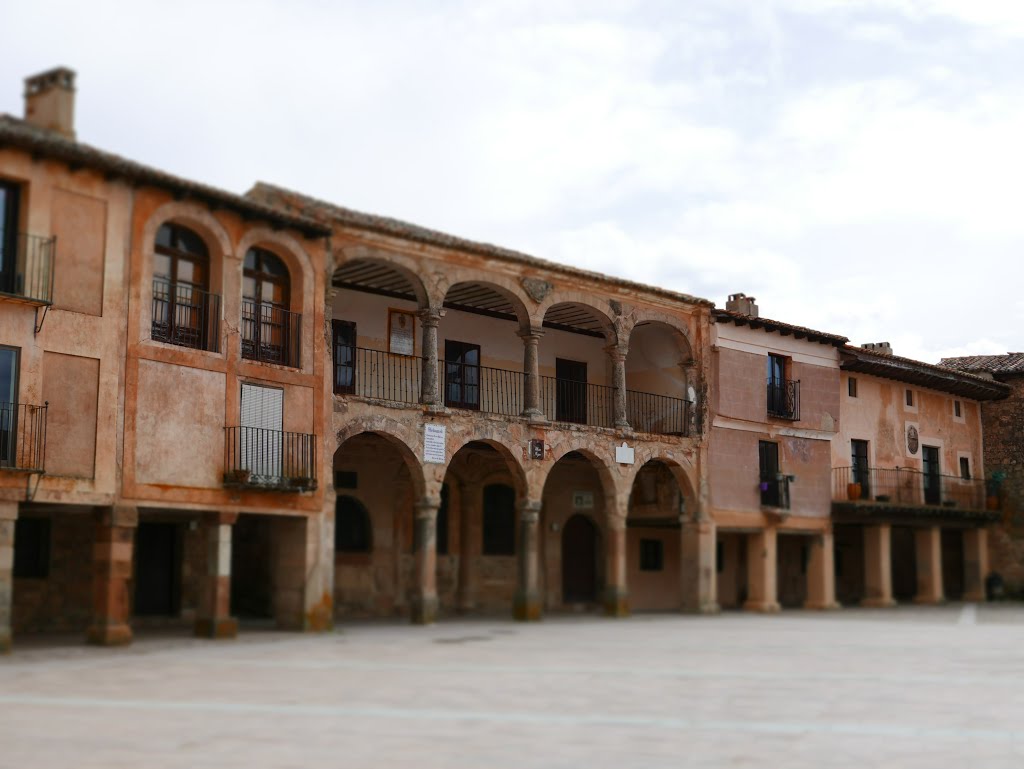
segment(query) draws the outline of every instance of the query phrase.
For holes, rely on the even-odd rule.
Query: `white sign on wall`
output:
[[[635,461],[635,451],[633,447],[629,447],[624,441],[621,446],[617,446],[615,450],[617,463],[632,465]]]
[[[446,460],[446,426],[438,424],[428,424],[424,424],[424,436],[423,461],[427,463],[438,463],[443,464]]]

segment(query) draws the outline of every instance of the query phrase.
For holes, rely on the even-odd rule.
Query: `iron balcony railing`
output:
[[[264,490],[295,491],[308,491],[317,488],[317,439],[315,435],[251,427],[225,427],[225,458],[224,485],[228,487]]]
[[[917,506],[942,506],[980,510],[986,507],[985,484],[983,479],[966,479],[959,476],[934,474],[907,468],[888,469],[859,466],[833,468],[833,501],[870,502]]]
[[[419,404],[423,359],[417,356],[407,356],[351,346],[337,347],[334,365],[334,393],[341,395],[352,395],[407,404]],[[526,407],[527,375],[522,372],[441,360],[439,364],[441,394],[446,406],[506,416],[520,416]],[[540,376],[539,380],[540,410],[552,421],[607,427],[614,426],[614,387]],[[683,399],[636,391],[626,391],[626,408],[628,421],[638,431],[670,435],[689,435],[691,403]]]
[[[48,305],[52,303],[56,238],[19,233],[11,238],[6,238],[0,229],[0,294],[38,305]]]
[[[0,403],[0,470],[11,470],[42,473],[44,471],[48,402],[41,406],[15,403]]]
[[[243,299],[241,315],[242,358],[297,368],[301,368],[301,341],[302,315],[272,304]]]
[[[767,384],[767,412],[768,416],[795,421],[800,419],[800,381],[768,379]]]
[[[220,296],[188,285],[157,278],[153,280],[152,323],[151,336],[153,340],[204,351],[219,352],[219,334]]]

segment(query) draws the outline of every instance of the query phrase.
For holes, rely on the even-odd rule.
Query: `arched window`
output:
[[[200,236],[188,229],[176,224],[168,223],[161,226],[157,232],[154,250],[153,281],[153,313],[151,337],[155,340],[197,349],[218,351],[219,296],[209,293],[210,260],[207,246]]]
[[[335,551],[343,553],[372,553],[372,529],[369,513],[360,501],[350,496],[338,496],[336,502],[335,535]]]
[[[268,250],[254,247],[249,249],[244,258],[242,316],[242,353],[245,358],[295,367],[299,366],[299,342],[301,326],[301,316],[289,311],[291,287],[288,269],[280,258]]]

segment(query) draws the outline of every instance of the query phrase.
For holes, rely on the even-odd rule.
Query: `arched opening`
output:
[[[686,508],[683,492],[669,465],[656,459],[645,463],[637,473],[631,490],[627,520],[627,572],[630,589],[630,607],[636,611],[655,611],[678,610],[682,604],[681,556],[682,546],[682,517]]]
[[[562,571],[562,593],[563,603],[567,605],[592,605],[599,600],[599,578],[601,558],[600,537],[599,530],[590,517],[583,514],[574,514],[567,521],[562,533],[561,561]]]
[[[332,283],[336,291],[332,304],[333,390],[338,395],[351,394],[409,404],[418,403],[420,398],[422,343],[418,333],[420,325],[417,313],[426,303],[426,292],[420,280],[410,268],[381,259],[357,259],[340,264],[333,274]]]
[[[335,529],[336,538],[334,604],[337,618],[402,615],[408,611],[409,595],[415,586],[413,542],[414,532],[414,503],[423,493],[422,472],[411,450],[393,437],[365,431],[349,438],[338,447],[333,460],[334,484],[337,495]]]
[[[547,608],[598,608],[605,590],[607,568],[604,545],[608,540],[606,529],[606,500],[611,481],[602,475],[599,459],[581,451],[572,451],[560,458],[551,469],[545,482],[542,499],[541,528],[541,562],[542,588]],[[566,541],[566,528],[575,517],[583,517],[594,529],[593,548],[584,549],[584,525],[578,521],[573,524],[577,532]],[[585,600],[580,600],[583,587],[593,574],[593,591],[587,590]],[[571,584],[564,582],[569,577]]]
[[[517,417],[524,409],[523,344],[516,334],[528,321],[527,312],[520,299],[506,289],[485,282],[471,281],[454,284],[448,289],[444,301],[446,312],[439,325],[438,354],[442,362],[441,375],[442,397],[446,406]]]
[[[442,533],[439,519],[437,571],[438,597],[442,609],[454,608],[461,612],[508,612],[515,593],[518,509],[525,485],[525,478],[519,465],[503,445],[483,441],[471,441],[456,451],[445,474],[444,487],[448,489],[446,551],[441,550]]]
[[[686,370],[693,357],[688,342],[680,331],[660,322],[642,322],[631,331],[625,367],[627,395],[626,399],[627,417],[630,424],[635,430],[659,434],[688,435],[692,397],[690,390],[693,383],[687,382]]]
[[[151,337],[153,340],[195,349],[218,351],[220,296],[210,292],[210,255],[206,242],[194,231],[176,223],[165,223],[157,230],[154,247]]]
[[[291,277],[287,267],[281,258],[266,248],[252,247],[246,252],[243,263],[241,318],[242,358],[298,367],[301,341],[301,315],[291,312]]]
[[[611,367],[606,348],[614,333],[608,318],[595,308],[580,303],[567,302],[554,304],[546,310],[543,322],[545,332],[539,349],[540,408],[546,417],[553,421],[609,427],[614,425],[614,390],[611,378]]]

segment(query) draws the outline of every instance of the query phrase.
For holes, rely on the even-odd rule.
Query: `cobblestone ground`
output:
[[[7,767],[398,767],[706,767],[1015,767],[1024,766],[1024,607],[953,606],[766,616],[727,614],[716,617],[639,616],[624,620],[583,617],[550,618],[532,626],[500,620],[454,620],[426,628],[395,624],[349,625],[329,635],[309,636],[251,631],[233,643],[169,637],[142,638],[126,650],[25,644],[0,663],[0,766]]]

